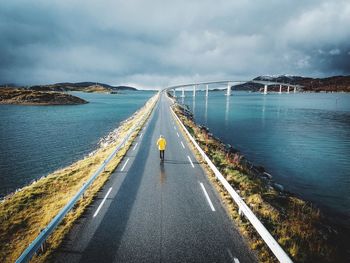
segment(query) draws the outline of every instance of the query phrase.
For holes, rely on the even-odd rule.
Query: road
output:
[[[197,162],[170,111],[171,102],[163,93],[150,118],[118,167],[92,204],[78,221],[65,239],[62,245],[54,255],[55,262],[211,262],[256,262],[254,257],[233,225],[221,203],[218,195],[209,182],[202,168]],[[164,163],[160,164],[159,153],[156,142],[161,133],[167,139],[167,146]]]

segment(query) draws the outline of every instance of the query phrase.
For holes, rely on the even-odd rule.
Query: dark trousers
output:
[[[164,150],[160,150],[160,159],[164,160],[164,153],[165,151]]]

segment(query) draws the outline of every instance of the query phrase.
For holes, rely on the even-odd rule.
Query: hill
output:
[[[92,82],[84,82],[72,83],[66,82],[68,83],[60,83],[45,85],[37,85],[29,87],[30,90],[41,91],[75,91],[88,92],[109,93],[116,93],[119,91],[132,90],[132,91],[136,90],[135,88],[126,86],[112,86],[107,84]]]
[[[296,76],[281,75],[279,76],[260,76],[255,78],[254,80],[259,81],[267,81],[285,83],[302,86],[301,91],[312,92],[350,92],[350,76],[335,76],[324,78],[316,78]],[[261,84],[250,82],[246,83],[234,86],[235,87],[231,89],[239,90],[260,91],[264,86]],[[274,86],[269,86],[269,90],[277,91],[279,88],[279,84]]]

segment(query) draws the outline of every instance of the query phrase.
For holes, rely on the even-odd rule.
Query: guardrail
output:
[[[277,242],[252,211],[238,194],[228,182],[225,178],[200,147],[171,107],[170,108],[172,113],[175,117],[191,141],[197,149],[203,158],[207,163],[215,175],[231,196],[238,206],[240,215],[243,213],[253,226],[279,261],[285,263],[291,263],[293,262],[287,254]]]
[[[40,233],[35,239],[24,251],[16,261],[16,263],[28,262],[42,245],[48,237],[56,228],[60,223],[65,216],[74,206],[87,189],[95,180],[105,168],[120,149],[124,147],[126,143],[139,126],[142,127],[147,118],[148,114],[151,114],[154,106],[152,106],[150,112],[146,111],[142,117],[138,122],[134,124],[130,130],[121,142],[117,145],[115,149],[98,169],[79,190],[75,195],[61,210]]]

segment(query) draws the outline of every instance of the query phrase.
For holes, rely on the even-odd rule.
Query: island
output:
[[[27,89],[38,91],[56,91],[60,92],[75,91],[93,93],[103,93],[116,94],[120,92],[121,91],[136,91],[136,89],[132,87],[126,86],[112,86],[107,84],[94,82],[82,82],[74,83],[67,82],[63,83],[59,83],[44,85],[37,85],[31,86]]]
[[[69,94],[57,92],[45,92],[25,89],[13,88],[0,88],[0,104],[6,104],[29,105],[76,105],[89,103],[87,101],[78,97]]]

